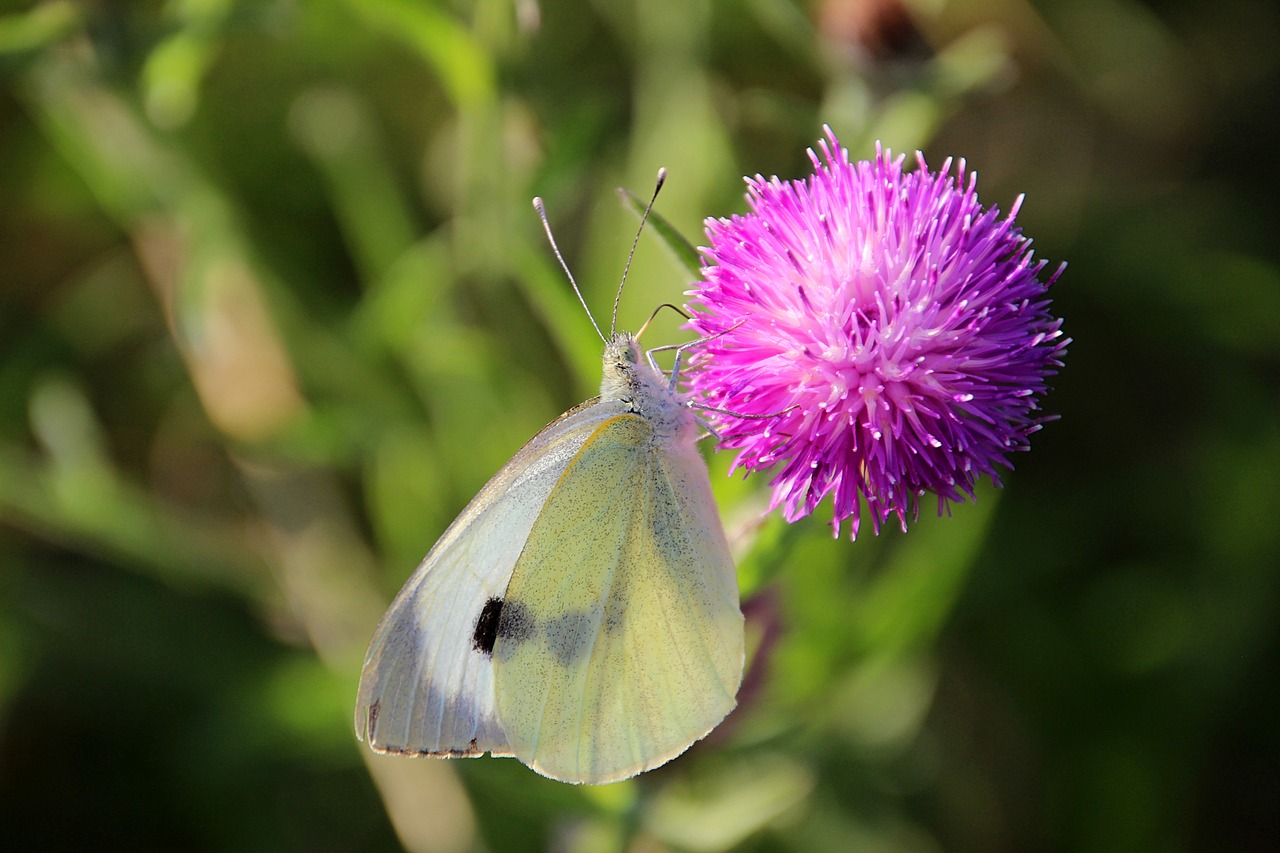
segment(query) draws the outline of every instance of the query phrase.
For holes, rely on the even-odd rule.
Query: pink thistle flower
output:
[[[904,528],[926,493],[936,493],[940,513],[952,502],[973,498],[976,482],[984,475],[1000,485],[998,467],[1011,468],[1010,453],[1028,448],[1028,437],[1046,421],[1038,405],[1069,344],[1049,310],[1047,290],[1063,269],[1041,279],[1046,262],[1033,260],[1031,241],[1013,224],[1022,196],[1007,216],[978,204],[973,173],[963,185],[964,160],[952,177],[950,158],[933,174],[917,152],[915,172],[877,145],[875,160],[853,163],[828,127],[818,155],[809,150],[815,173],[805,181],[747,178],[750,214],[705,222],[710,245],[703,249],[703,278],[691,293],[692,328],[709,339],[697,349],[687,374],[689,391],[706,406],[762,418],[714,415],[722,446],[739,450],[733,468],[774,469],[772,508],[782,506],[788,522],[810,514],[826,495],[833,495],[835,533],[847,518],[856,538],[863,500],[875,531],[893,514]]]

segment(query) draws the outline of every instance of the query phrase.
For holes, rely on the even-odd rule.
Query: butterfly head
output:
[[[642,363],[640,347],[634,336],[626,332],[615,332],[607,342],[603,354],[601,393],[602,398],[630,402],[636,395],[637,378],[636,374]]]
[[[615,332],[606,344],[603,356],[602,399],[620,402],[631,412],[648,420],[660,436],[670,436],[687,431],[696,436],[696,421],[679,392],[672,387],[669,379],[644,357],[639,343],[631,333]]]

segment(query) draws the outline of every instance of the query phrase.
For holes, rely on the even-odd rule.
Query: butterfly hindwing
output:
[[[743,666],[743,625],[738,603],[736,577],[710,491],[705,465],[692,442],[655,442],[653,425],[637,415],[623,414],[599,424],[577,452],[550,493],[513,571],[496,631],[493,659],[496,706],[511,752],[542,774],[567,781],[597,783],[625,778],[666,762],[711,730],[733,708]]]
[[[601,422],[617,414],[618,403],[590,401],[570,410],[537,434],[491,479],[434,546],[392,604],[376,630],[365,659],[356,708],[356,733],[378,751],[425,755],[510,755],[511,751],[495,710],[492,653],[501,604],[514,566],[540,510],[568,464]]]

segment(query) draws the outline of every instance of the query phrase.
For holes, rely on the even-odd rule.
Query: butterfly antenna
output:
[[[660,168],[657,174],[656,183],[650,200],[644,209],[622,276],[615,298],[611,321],[611,334],[616,331],[616,322],[621,296],[638,243],[641,234],[650,212],[666,179],[666,168]]]
[[[533,205],[538,214],[552,249],[590,321],[601,340],[607,342],[598,324],[594,318],[572,273],[564,259],[555,240],[545,212],[544,204],[540,197],[534,197]],[[616,315],[616,302],[615,304],[615,317]]]
[[[665,308],[670,309],[688,320],[692,319],[691,315],[676,305],[669,303],[663,303],[653,310],[650,316],[634,335],[635,339],[638,340],[643,336],[648,327],[657,316],[659,312]],[[665,348],[658,347],[657,352]]]

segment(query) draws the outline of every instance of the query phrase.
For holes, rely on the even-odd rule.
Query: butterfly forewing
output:
[[[655,442],[652,424],[631,414],[614,417],[598,426],[567,466],[546,501],[508,584],[493,654],[496,706],[511,752],[542,774],[566,781],[600,783],[625,778],[666,762],[709,732],[733,708],[743,666],[743,630],[733,566],[710,491],[705,465],[692,442]]]
[[[601,422],[618,414],[618,403],[590,401],[565,413],[531,440],[492,478],[435,545],[390,607],[373,636],[362,670],[355,719],[357,734],[378,751],[428,755],[512,754],[495,711],[492,654],[494,623],[514,565],[544,503],[569,462]]]

